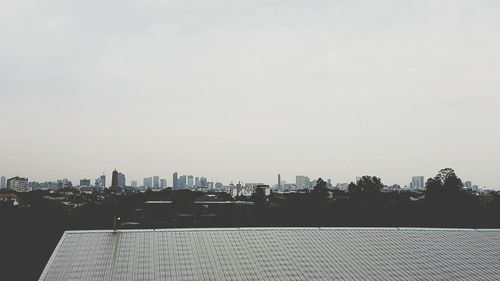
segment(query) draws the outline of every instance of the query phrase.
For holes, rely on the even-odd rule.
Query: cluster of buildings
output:
[[[106,188],[115,188],[115,190],[123,191],[126,189],[138,191],[144,191],[148,189],[157,190],[161,190],[170,187],[175,190],[182,189],[201,191],[226,192],[234,196],[250,196],[255,190],[259,186],[264,188],[268,194],[272,190],[277,193],[297,192],[311,190],[316,186],[318,181],[304,175],[296,175],[295,182],[287,183],[278,173],[277,183],[271,186],[261,183],[241,183],[225,185],[220,182],[208,181],[206,177],[189,175],[179,175],[177,172],[173,173],[171,185],[169,187],[167,180],[158,176],[147,177],[143,179],[142,185],[135,180],[130,181],[130,185],[127,185],[125,174],[114,170],[111,185],[107,186],[106,175],[103,174],[93,181],[89,179],[81,179],[78,186],[74,186],[70,180],[66,179],[44,182],[28,181],[28,178],[16,177],[8,179],[3,175],[0,179],[0,188],[9,188],[17,192],[29,192],[35,190],[57,190],[65,188],[78,187],[85,191],[102,190]],[[402,187],[397,184],[384,186],[384,192],[403,191],[421,191],[426,189],[426,181],[424,176],[413,176],[409,184]],[[328,189],[344,191],[348,190],[349,183],[338,183],[334,185],[331,179],[327,179],[326,184]],[[464,181],[464,188],[476,192],[480,191],[478,185],[473,185],[471,181]]]
[[[206,177],[196,177],[192,175],[181,175],[180,177],[176,171],[174,174],[173,172],[172,185],[173,189],[193,189],[214,188],[215,186],[213,182],[208,182]]]
[[[7,180],[3,175],[0,179],[1,188],[8,188],[13,190],[17,192],[29,192],[32,190],[29,184],[28,178],[14,177]]]

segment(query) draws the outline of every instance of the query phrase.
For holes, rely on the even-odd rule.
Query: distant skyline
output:
[[[330,178],[335,182],[349,182],[361,175],[377,175],[387,184],[409,184],[412,176],[432,177],[442,168],[453,167],[458,176],[477,185],[500,189],[500,83],[500,1],[421,1],[231,1],[227,0],[203,1],[47,1],[21,0],[3,3],[0,12],[0,103],[2,108],[0,122],[0,176],[23,176],[42,181],[66,177],[74,181],[89,177],[93,180],[103,172],[110,178],[114,168],[126,174],[128,182],[155,175],[166,178],[170,186],[172,173],[202,175],[213,181],[258,181],[275,184],[278,172],[289,183],[297,175]]]
[[[246,179],[247,180],[237,179],[223,179],[201,175],[177,173],[179,178],[183,176],[196,178],[203,177],[207,179],[207,181],[215,183],[219,182],[227,185],[231,183],[237,184],[238,182],[245,183],[261,183],[268,184],[271,186],[278,184],[278,175],[280,176],[281,184],[294,184],[298,181],[297,177],[305,177],[312,181],[322,178],[325,182],[331,180],[331,182],[334,186],[338,184],[343,184],[352,182],[356,182],[357,178],[366,175],[360,175],[353,179],[347,179],[344,181],[336,181],[334,178],[326,176],[319,176],[315,177],[306,174],[302,174],[288,177],[284,177],[280,174],[276,174],[276,177],[274,181],[269,181]],[[133,181],[141,187],[146,179],[150,181],[149,185],[153,186],[154,179],[157,178],[159,186],[161,181],[165,180],[167,184],[167,187],[174,187],[172,178],[173,174],[169,177],[164,175],[145,175],[139,178],[129,178],[127,174],[122,171],[116,171],[118,172],[126,177],[125,186],[134,186]],[[423,176],[413,176],[406,181],[408,182],[386,182],[382,177],[381,179],[384,184],[388,186],[397,184],[404,188],[405,186],[409,188],[424,188],[427,179],[434,176]],[[79,184],[81,180],[90,180],[92,186],[95,180],[102,175],[98,176],[94,176],[78,178],[58,177],[59,178],[43,179],[31,178],[28,176],[23,176],[29,179],[30,182],[35,181],[39,183],[67,179],[72,182],[75,186]],[[467,182],[471,185],[476,185],[480,188],[499,189],[494,186],[486,186],[480,185],[472,179],[461,178],[464,184]],[[109,175],[105,173],[105,176],[111,179],[113,173],[112,171]],[[415,183],[423,177],[423,183]],[[110,187],[113,183],[108,183],[106,187]],[[373,177],[378,175],[369,175]]]

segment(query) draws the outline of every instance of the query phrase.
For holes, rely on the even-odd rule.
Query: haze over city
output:
[[[499,86],[500,68],[500,2],[494,1],[320,1],[262,1],[53,1],[45,1],[17,1],[2,4],[0,11],[0,102],[1,106],[0,175],[23,176],[40,181],[67,177],[75,182],[83,178],[94,178],[105,172],[109,177],[115,168],[126,173],[129,180],[155,175],[170,179],[173,172],[207,176],[210,180],[227,182],[236,181],[275,183],[277,173],[290,183],[297,175],[330,178],[335,182],[349,182],[362,175],[377,175],[387,184],[407,184],[411,176],[433,177],[440,168],[453,167],[464,180],[471,180],[481,186],[500,189],[500,137]]]

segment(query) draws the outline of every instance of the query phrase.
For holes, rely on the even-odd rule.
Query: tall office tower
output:
[[[188,175],[187,180],[187,184],[188,188],[193,188],[194,186],[194,180],[192,175]]]
[[[118,173],[116,169],[112,172],[112,182],[111,187],[119,187],[119,182],[118,178],[119,172]]]
[[[166,179],[160,179],[160,188],[164,189],[162,188],[167,188],[167,183]]]
[[[414,189],[421,189],[425,188],[424,176],[414,176],[413,178],[412,176],[412,181],[410,185],[411,188]]]
[[[153,179],[153,186],[154,188],[158,188],[160,187],[159,178],[158,176],[154,176]]]
[[[332,188],[333,187],[332,183],[332,179],[327,179],[327,188]]]
[[[131,187],[136,188],[138,187],[138,183],[137,180],[132,180],[131,183]]]
[[[186,189],[187,183],[187,176],[185,175],[181,175],[183,176],[180,176],[178,183],[178,188],[184,189],[185,187]]]
[[[278,189],[281,190],[281,176],[282,175],[278,174]]]
[[[151,177],[147,178],[144,178],[143,183],[144,187],[148,188],[152,188],[153,186],[153,178]]]
[[[121,173],[119,173],[118,176],[118,186],[121,188],[125,188],[126,184],[126,179],[125,174]]]
[[[309,177],[306,176],[304,179],[305,183],[305,188],[309,189],[313,188],[313,185]]]
[[[122,190],[125,186],[125,175],[121,173],[120,173],[115,169],[112,174],[112,183],[110,187],[109,188],[110,192],[115,193],[120,193],[124,190]]]
[[[103,174],[100,178],[101,186],[99,187],[105,188],[106,186],[106,176]]]
[[[178,174],[179,173],[175,172],[174,171],[173,176],[172,186],[174,190],[178,188]]]
[[[0,179],[0,188],[4,188],[8,187],[6,185],[6,177],[4,176],[3,175]]]
[[[296,184],[297,188],[301,189],[304,188],[305,188],[305,176],[298,175],[300,176],[296,176]]]
[[[194,183],[195,187],[200,187],[200,182],[199,177],[196,177],[195,180],[195,185]]]

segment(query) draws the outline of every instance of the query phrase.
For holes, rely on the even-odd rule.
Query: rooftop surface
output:
[[[117,280],[122,281],[135,280],[339,280],[500,280],[500,230],[419,229],[409,228],[236,228],[232,229],[185,229],[98,231],[67,231],[62,237],[39,280]]]

